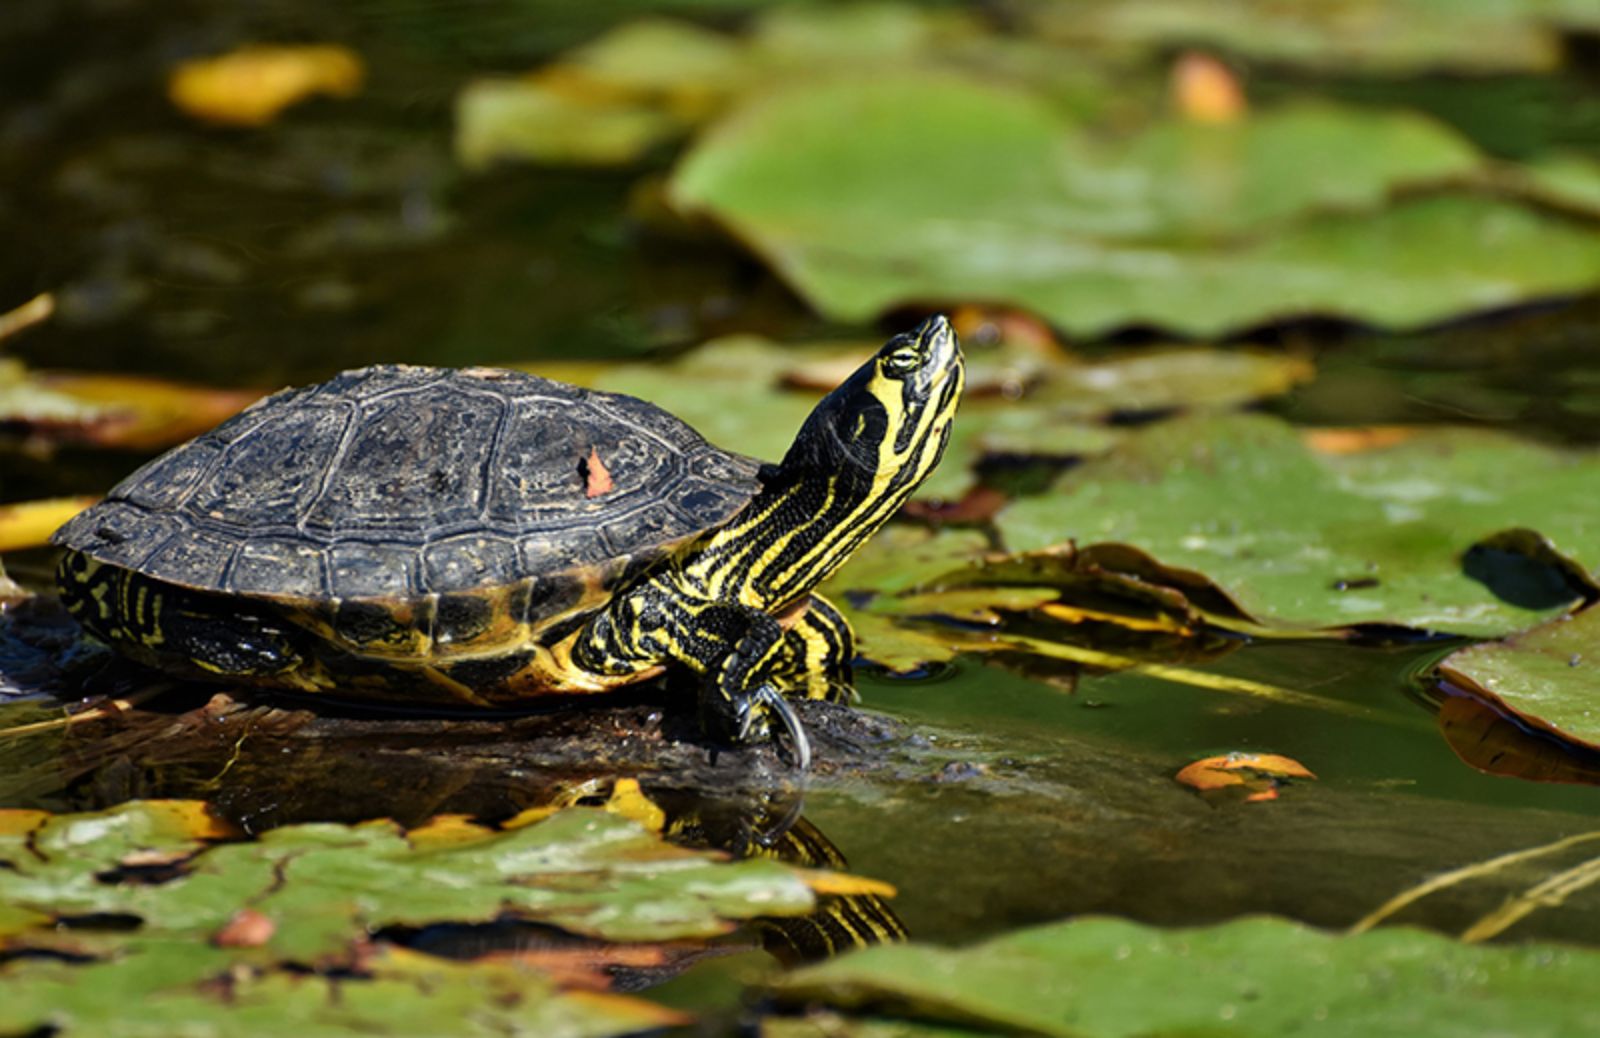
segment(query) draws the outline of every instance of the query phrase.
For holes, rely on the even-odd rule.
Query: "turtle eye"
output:
[[[888,354],[884,362],[885,372],[893,376],[902,377],[911,373],[918,367],[922,359],[921,352],[915,344],[909,344],[897,348]]]

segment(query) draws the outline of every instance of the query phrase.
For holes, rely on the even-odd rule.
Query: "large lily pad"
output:
[[[57,918],[90,915],[138,916],[142,933],[216,934],[241,907],[249,906],[275,922],[266,948],[287,960],[310,963],[346,956],[357,936],[382,927],[446,921],[490,921],[506,911],[586,935],[619,940],[654,940],[726,933],[736,918],[806,913],[815,903],[804,873],[770,860],[731,862],[664,844],[635,823],[606,812],[575,810],[511,832],[477,831],[444,847],[412,838],[392,824],[292,826],[271,831],[256,842],[227,844],[194,852],[186,832],[174,837],[148,820],[159,807],[135,803],[100,816],[64,816],[44,820],[19,843],[0,844],[9,869],[0,869],[0,896],[7,904]],[[185,875],[156,885],[103,883],[96,876],[125,864],[136,851],[138,862],[183,863]]]
[[[373,945],[371,936],[388,927],[522,918],[598,938],[645,941],[716,936],[746,917],[796,915],[815,906],[813,887],[831,893],[885,893],[887,888],[759,857],[738,861],[667,845],[639,824],[610,811],[571,809],[495,831],[453,817],[407,832],[390,823],[296,825],[273,830],[254,842],[213,842],[239,835],[195,801],[136,802],[99,814],[53,816],[41,811],[0,811],[0,944],[12,957],[0,964],[0,1032],[21,1034],[47,1025],[78,1034],[153,1035],[185,1030],[175,1020],[215,1020],[216,1033],[346,1034],[396,1028],[444,1033],[615,1034],[678,1022],[674,1012],[627,1000],[563,994],[541,973],[502,965],[472,969]],[[346,977],[334,983],[297,970],[299,966],[338,967]],[[467,1006],[476,1006],[470,1026],[452,1019]],[[278,1022],[257,1031],[265,1014]]]
[[[897,305],[982,299],[1030,308],[1078,334],[1096,334],[1130,323],[1155,324],[1207,336],[1274,319],[1325,313],[1393,325],[1418,325],[1464,311],[1585,289],[1600,280],[1600,237],[1578,224],[1488,197],[1449,194],[1382,208],[1397,189],[1442,181],[1475,170],[1478,158],[1458,137],[1415,116],[1292,108],[1235,123],[1157,125],[1116,148],[1093,143],[1035,96],[951,76],[891,75],[785,91],[753,101],[707,133],[678,167],[670,189],[677,205],[716,217],[755,248],[808,300],[833,317],[862,321]],[[1258,234],[1299,217],[1268,237]]]
[[[238,968],[227,951],[194,940],[130,940],[131,949],[116,958],[87,965],[52,959],[24,959],[9,964],[0,974],[0,1027],[12,1034],[47,1029],[56,1034],[118,1038],[243,1034],[289,1038],[406,1033],[582,1038],[629,1034],[685,1022],[683,1014],[634,998],[589,992],[562,992],[545,975],[510,964],[459,964],[386,948],[371,957],[364,976],[333,979],[317,975]]]
[[[1090,1038],[1162,1034],[1359,1035],[1375,1038],[1446,1034],[1466,1038],[1514,1034],[1531,1038],[1589,1033],[1600,1027],[1600,1009],[1589,994],[1600,979],[1600,953],[1555,945],[1473,946],[1419,930],[1387,929],[1345,938],[1278,919],[1250,918],[1210,928],[1163,930],[1114,919],[1093,918],[1023,930],[962,950],[909,946],[876,948],[806,969],[777,982],[777,992],[784,1002],[830,1004],[880,1019],[893,1018],[978,1027],[985,1031]]]
[[[1592,488],[1600,473],[1600,457],[1543,447],[1497,434],[1452,430],[1423,434],[1386,449],[1330,457],[1313,452],[1289,426],[1261,415],[1168,421],[1139,431],[1110,452],[1065,474],[1050,493],[1016,502],[997,518],[1008,548],[1017,552],[1075,541],[1081,546],[1118,542],[1143,550],[1173,573],[1141,575],[1182,589],[1209,581],[1262,623],[1288,628],[1320,628],[1362,623],[1396,624],[1461,634],[1500,636],[1564,612],[1588,592],[1584,585],[1596,564]]]
[[[1590,749],[1600,749],[1600,684],[1594,673],[1600,662],[1600,609],[1589,609],[1498,642],[1475,645],[1452,654],[1439,667],[1447,680],[1503,706],[1526,722],[1568,741],[1580,743]]]
[[[1112,43],[1162,47],[1199,44],[1220,47],[1252,57],[1315,67],[1337,72],[1402,73],[1444,68],[1476,72],[1545,71],[1561,61],[1560,25],[1594,27],[1596,15],[1579,0],[1390,0],[1376,5],[1357,0],[1326,0],[1313,4],[1283,4],[1267,0],[1222,0],[1201,4],[1172,0],[1102,0],[1068,5],[1041,3],[1032,5],[1034,27],[1071,44]]]
[[[634,162],[657,144],[683,136],[743,96],[839,72],[938,65],[967,68],[1036,83],[1076,109],[1103,106],[1113,87],[1099,69],[1082,60],[1065,67],[1054,48],[988,32],[967,13],[888,2],[829,5],[779,5],[756,14],[741,35],[732,35],[673,18],[650,16],[620,25],[525,77],[481,80],[468,85],[458,99],[456,152],[465,165],[480,166],[490,159],[519,158],[543,162],[612,165]]]

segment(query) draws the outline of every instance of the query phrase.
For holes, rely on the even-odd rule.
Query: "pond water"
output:
[[[231,386],[275,387],[378,361],[460,365],[668,357],[717,333],[759,332],[794,341],[883,330],[828,324],[732,246],[642,225],[640,174],[513,167],[466,176],[450,160],[449,109],[455,88],[470,75],[527,68],[628,15],[631,5],[540,2],[300,4],[58,2],[0,9],[0,186],[0,302],[56,291],[59,317],[6,347],[34,367],[152,374]],[[857,680],[862,709],[896,722],[879,761],[866,752],[813,778],[803,811],[859,872],[895,884],[895,908],[914,937],[953,942],[1083,913],[1111,913],[1153,923],[1203,923],[1263,911],[1343,928],[1426,876],[1600,827],[1594,790],[1489,777],[1462,763],[1438,733],[1427,672],[1460,642],[1399,639],[1387,642],[1241,640],[1211,660],[1183,665],[1221,688],[1135,669],[1109,674],[1063,662],[965,657],[912,677],[864,666]],[[1585,301],[1464,321],[1439,331],[1392,337],[1321,322],[1267,330],[1262,336],[1316,355],[1318,378],[1267,408],[1300,423],[1472,422],[1566,443],[1594,443],[1600,392],[1591,361],[1600,305]],[[202,130],[169,108],[154,85],[177,59],[261,38],[342,42],[361,50],[373,71],[371,85],[348,103],[315,102],[282,125],[260,131]],[[0,807],[100,808],[128,795],[208,795],[244,819],[318,821],[327,800],[288,797],[259,754],[234,771],[221,743],[189,758],[145,760],[137,746],[52,782],[26,761],[0,780]],[[1506,155],[1594,132],[1600,106],[1566,79],[1501,76],[1441,88],[1430,80],[1322,85],[1360,100],[1403,101],[1494,128],[1500,108],[1535,111],[1495,144]],[[142,456],[70,448],[48,454],[9,449],[0,462],[0,502],[105,490]],[[1172,780],[1193,759],[1236,751],[1287,754],[1317,774],[1285,785],[1272,803],[1208,800]],[[1542,874],[1512,869],[1412,905],[1402,919],[1457,933]],[[769,966],[747,954],[704,964],[658,991],[660,999],[701,1008],[728,1005],[736,982]],[[1600,901],[1589,898],[1523,920],[1512,934],[1591,942],[1600,930]],[[430,811],[514,811],[481,764],[469,781],[427,793]],[[339,820],[367,817],[390,805],[394,790],[339,789]],[[47,554],[7,556],[11,575],[37,587],[49,580]],[[280,773],[316,766],[316,750],[285,740]],[[737,4],[678,4],[717,25],[738,17]],[[1265,97],[1303,83],[1286,71],[1255,85]],[[459,746],[446,740],[414,751],[444,760]],[[1315,694],[1275,699],[1272,688]]]

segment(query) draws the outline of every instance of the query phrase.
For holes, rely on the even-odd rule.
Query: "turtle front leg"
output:
[[[851,664],[855,654],[853,632],[848,622],[832,603],[820,595],[811,595],[803,614],[787,629],[783,657],[776,670],[778,682],[793,695],[803,690],[805,698],[839,702],[853,697]]]
[[[798,760],[808,756],[804,733],[785,696],[837,699],[848,693],[847,674],[853,646],[848,624],[830,603],[815,597],[807,600],[804,614],[786,626],[769,613],[743,604],[719,602],[694,602],[681,596],[642,594],[616,600],[579,634],[572,655],[578,665],[597,673],[622,674],[670,659],[702,675],[698,711],[703,730],[713,739],[741,745],[772,737],[774,719],[789,733]]]
[[[702,631],[701,644],[722,647],[721,657],[701,660],[705,675],[700,702],[701,722],[707,733],[737,744],[770,737],[774,717],[787,732],[803,769],[810,751],[801,725],[784,695],[836,701],[850,695],[849,670],[854,641],[849,625],[833,604],[816,595],[806,601],[803,614],[787,626],[762,611],[742,606],[715,605],[701,612],[697,625]]]
[[[783,698],[774,681],[776,668],[785,661],[786,633],[775,617],[747,606],[716,604],[699,609],[693,619],[693,631],[682,641],[694,658],[685,661],[703,674],[698,712],[702,726],[709,736],[736,744],[753,742],[770,736],[769,712],[774,701]]]

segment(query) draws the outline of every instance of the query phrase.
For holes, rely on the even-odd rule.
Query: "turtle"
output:
[[[645,401],[503,369],[380,365],[349,371],[318,385],[281,391],[143,466],[55,532],[61,599],[88,634],[136,661],[175,675],[387,703],[480,708],[516,708],[535,695],[601,692],[677,670],[697,676],[697,713],[706,737],[732,745],[767,739],[786,729],[800,758],[808,756],[803,730],[785,698],[834,698],[845,684],[854,650],[850,624],[816,589],[897,511],[941,459],[963,386],[964,365],[956,333],[936,315],[888,342],[814,407],[779,464],[766,464],[713,446],[685,422]]]

